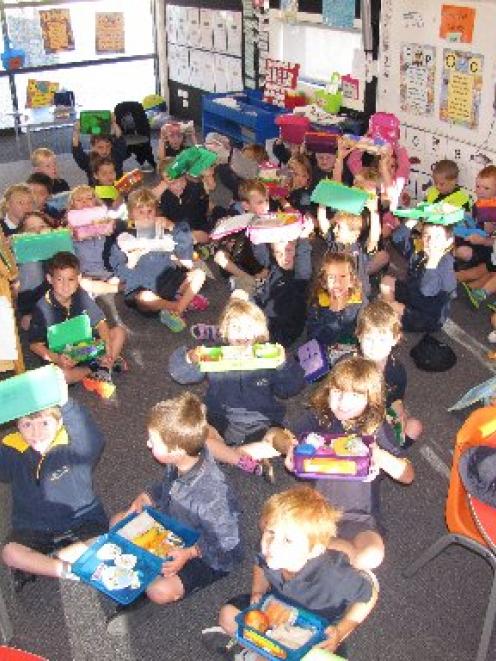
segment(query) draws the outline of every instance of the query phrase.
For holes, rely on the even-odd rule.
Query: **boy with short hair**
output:
[[[30,574],[73,579],[70,562],[75,561],[87,547],[80,544],[108,531],[108,521],[103,506],[93,490],[92,474],[104,448],[104,437],[84,406],[70,399],[61,407],[52,407],[18,419],[16,432],[4,437],[0,446],[0,481],[10,483],[12,492],[12,529],[1,552],[2,561],[14,571],[15,588],[19,591],[27,581],[35,579]]]
[[[346,555],[338,551],[329,549],[329,544],[336,535],[336,526],[340,516],[315,489],[308,486],[290,488],[270,497],[264,505],[260,519],[260,526],[262,530],[261,551],[256,557],[254,566],[251,593],[238,596],[228,602],[220,611],[219,624],[228,635],[223,638],[215,629],[204,631],[204,639],[207,646],[226,651],[233,645],[227,638],[235,635],[237,626],[235,616],[251,604],[257,603],[269,592],[297,607],[303,608],[325,619],[328,623],[325,633],[326,639],[317,646],[333,653],[356,627],[368,616],[377,599],[377,583],[373,574],[358,571],[350,565]]]
[[[447,159],[442,159],[434,164],[432,168],[432,174],[434,185],[429,188],[426,193],[426,202],[430,203],[445,202],[451,205],[470,211],[471,205],[471,200],[469,194],[458,185],[459,170],[458,165],[454,161]]]
[[[81,275],[79,261],[75,255],[69,252],[59,252],[49,261],[47,279],[51,287],[44,297],[37,302],[34,308],[29,333],[30,350],[44,361],[56,364],[63,370],[66,381],[70,384],[79,382],[91,374],[93,370],[111,370],[119,356],[126,339],[126,332],[122,326],[109,327],[102,311],[86,292],[80,286]],[[105,344],[105,354],[97,363],[78,365],[68,356],[50,351],[47,345],[47,331],[49,327],[84,313],[89,316],[91,325]]]
[[[98,198],[101,199],[106,206],[111,209],[118,209],[123,202],[123,197],[118,193],[115,198],[102,196],[97,187],[114,187],[116,179],[116,171],[114,163],[110,157],[103,157],[93,160],[92,165],[92,175],[95,182],[95,192]]]
[[[115,515],[111,521],[113,525],[132,512],[139,512],[146,506],[152,506],[199,533],[199,539],[193,547],[173,549],[162,567],[162,574],[149,585],[146,592],[149,599],[158,604],[166,604],[179,600],[227,575],[241,559],[241,544],[238,526],[239,513],[232,493],[221,470],[217,466],[205,444],[210,431],[206,416],[206,407],[197,396],[191,393],[184,393],[176,397],[160,402],[151,409],[148,418],[148,436],[147,445],[155,459],[165,466],[162,480],[151,485],[134,499],[127,511]],[[119,635],[126,626],[126,613],[125,609],[111,618],[108,628],[109,633]]]
[[[26,181],[26,183],[30,189],[33,196],[34,204],[34,210],[49,213],[47,206],[47,202],[53,191],[53,180],[47,175],[40,172],[35,172],[30,175]]]
[[[87,175],[89,185],[94,187],[95,183],[92,170],[93,161],[103,158],[110,158],[114,164],[117,179],[121,178],[123,174],[123,164],[128,155],[126,142],[122,134],[122,131],[116,122],[114,117],[112,117],[111,135],[91,135],[90,140],[90,149],[89,153],[85,151],[81,144],[80,137],[80,125],[79,121],[75,123],[73,131],[72,142],[72,154],[75,161],[79,168],[85,171]]]
[[[63,179],[58,176],[56,157],[55,153],[52,150],[45,147],[41,147],[34,150],[31,155],[31,161],[34,173],[41,173],[47,175],[52,181],[52,193],[53,195],[70,190],[69,184]]]
[[[415,252],[410,230],[403,224],[393,234],[393,241],[404,244],[404,252],[409,261],[406,279],[400,279],[387,275],[382,278],[380,288],[382,298],[391,305],[400,317],[403,330],[407,332],[434,332],[440,330],[449,315],[451,300],[456,297],[456,279],[454,269],[454,259],[451,253],[453,245],[453,232],[452,227],[422,222],[422,251]]]

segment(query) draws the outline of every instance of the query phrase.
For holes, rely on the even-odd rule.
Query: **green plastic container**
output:
[[[57,353],[62,353],[67,345],[76,345],[82,342],[92,342],[93,338],[90,320],[88,314],[82,314],[65,321],[48,327],[47,332],[48,348]]]
[[[112,201],[116,200],[119,194],[118,190],[115,186],[111,185],[112,186],[95,186],[95,193],[98,198],[102,200],[112,200]]]
[[[185,174],[188,174],[193,177],[198,177],[206,169],[212,166],[217,161],[217,155],[213,152],[203,147],[193,146],[182,151],[166,169],[166,174],[172,179],[176,179]]]
[[[323,179],[318,184],[314,190],[311,197],[312,202],[332,208],[336,210],[358,215],[363,211],[366,202],[368,198],[368,194],[362,190],[354,187],[349,187],[337,182],[332,181],[328,179]]]
[[[98,135],[109,136],[111,132],[111,112],[107,110],[98,110],[94,111],[81,111],[80,116],[80,130],[81,134]]]
[[[67,388],[62,371],[54,365],[47,365],[40,368],[17,375],[0,382],[0,424],[37,412],[49,407],[63,404],[67,398]]]
[[[457,208],[451,205],[441,202],[431,204],[424,202],[418,204],[415,208],[409,209],[397,209],[394,213],[397,217],[422,221],[428,223],[449,226],[461,222],[464,218],[465,213],[463,208]]]
[[[340,112],[341,107],[343,98],[341,92],[331,93],[327,92],[323,90],[316,91],[314,96],[317,104],[325,111],[332,114],[336,114]]]
[[[18,264],[42,261],[49,259],[58,252],[70,252],[74,253],[74,247],[71,232],[67,229],[62,229],[44,232],[39,234],[33,233],[14,234],[12,237],[12,247],[14,255]]]

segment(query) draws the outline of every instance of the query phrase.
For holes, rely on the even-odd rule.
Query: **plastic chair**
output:
[[[114,111],[116,122],[120,127],[127,145],[128,155],[134,154],[140,166],[147,160],[155,169],[156,165],[152,148],[150,135],[151,133],[149,121],[144,109],[141,103],[133,101],[125,101],[116,105]]]
[[[474,411],[458,432],[454,450],[445,514],[448,532],[422,553],[402,574],[408,578],[413,576],[417,571],[451,545],[456,544],[476,553],[488,561],[493,571],[493,580],[476,657],[476,661],[485,661],[489,646],[496,613],[496,510],[472,497],[467,493],[459,476],[458,465],[461,455],[471,447],[483,444],[496,446],[496,407],[486,407]]]

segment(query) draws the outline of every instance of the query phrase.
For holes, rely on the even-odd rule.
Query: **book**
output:
[[[72,572],[88,584],[123,605],[130,604],[142,594],[148,586],[161,572],[162,566],[169,556],[172,549],[192,547],[200,537],[196,532],[162,513],[150,507],[145,507],[142,512],[130,514],[99,538],[95,542],[72,566]]]

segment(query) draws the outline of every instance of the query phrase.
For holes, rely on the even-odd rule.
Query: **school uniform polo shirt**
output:
[[[338,621],[349,606],[357,602],[367,603],[372,595],[372,585],[367,576],[351,566],[346,555],[334,550],[327,550],[322,554],[308,561],[300,571],[291,579],[285,579],[281,570],[270,569],[261,553],[256,556],[256,562],[263,572],[270,585],[275,596],[293,604],[304,608],[316,614],[332,624]]]
[[[78,288],[71,299],[70,306],[67,308],[59,303],[54,296],[53,290],[51,288],[43,298],[39,300],[34,308],[29,333],[29,343],[40,342],[47,343],[47,331],[48,327],[62,322],[82,314],[86,313],[89,317],[92,328],[96,329],[99,324],[106,319],[103,312],[99,307],[82,288]]]

